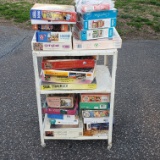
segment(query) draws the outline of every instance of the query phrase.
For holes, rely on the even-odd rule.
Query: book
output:
[[[50,76],[53,76],[67,78],[78,79],[85,80],[89,80],[93,81],[94,77],[95,79],[96,71],[96,64],[94,68],[90,68],[76,69],[68,69],[60,70],[50,69],[42,70],[41,74],[42,76],[42,78],[47,76],[49,77],[46,78],[45,78],[47,81],[47,78],[50,79],[49,75]]]
[[[66,84],[62,83],[64,84],[56,83],[51,83],[41,82],[41,87],[40,85],[41,90],[93,90],[97,88],[97,85],[96,78],[91,82],[93,83],[87,84]]]
[[[108,117],[109,115],[109,110],[82,110],[82,114],[83,118],[95,118],[104,117]]]
[[[104,49],[110,49],[121,48],[122,44],[122,40],[120,36],[115,28],[113,28],[113,37],[111,39],[107,38],[105,38],[94,40],[96,39],[92,40],[84,41],[79,40],[77,33],[73,30],[73,49],[78,50],[97,49],[95,50]]]
[[[43,70],[50,69],[71,69],[75,68],[73,69],[80,68],[94,68],[95,64],[95,57],[91,56],[74,56],[72,57],[68,57],[70,58],[64,57],[46,57],[42,59],[42,68]]]
[[[71,31],[65,32],[59,32],[43,31],[37,31],[36,34],[36,41],[39,42],[64,42],[71,41],[72,33]]]
[[[82,40],[83,41],[95,39],[106,38],[112,38],[113,36],[113,28],[107,28],[97,29],[87,30],[81,29],[83,30],[78,29],[77,25],[76,27],[75,25],[73,29],[76,34],[77,32],[78,39]]]
[[[110,94],[106,93],[81,93],[81,102],[110,102]]]
[[[33,26],[32,24],[32,29],[35,30],[44,31],[48,31],[61,32],[65,32],[69,31],[69,27],[68,24],[34,24]]]
[[[42,24],[37,21],[37,23],[36,22],[36,20],[40,20],[45,21],[47,22],[44,24],[48,24],[47,21],[50,21],[57,23],[57,22],[61,22],[62,24],[66,23],[70,24],[71,23],[75,23],[76,21],[76,16],[75,7],[71,5],[66,5],[50,4],[39,4],[37,3],[31,8],[30,13],[31,24],[33,24]]]
[[[46,100],[48,107],[55,108],[65,109],[72,108],[74,107],[75,95],[73,94],[49,94],[48,96],[47,94]]]
[[[88,110],[97,109],[109,109],[110,107],[110,103],[108,102],[91,102],[93,103],[87,102],[80,102],[80,109],[90,109]]]

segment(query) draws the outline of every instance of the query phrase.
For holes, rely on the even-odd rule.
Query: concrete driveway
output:
[[[1,39],[0,40],[0,72],[1,76],[0,91],[0,159],[3,160],[84,160],[152,160],[160,160],[160,41],[140,40],[131,41],[133,40],[123,42],[123,47],[119,52],[117,73],[116,82],[115,109],[115,125],[113,135],[113,146],[110,152],[107,149],[107,141],[68,141],[64,140],[46,141],[47,146],[43,149],[40,144],[39,126],[38,121],[38,115],[36,105],[35,87],[33,66],[30,42],[33,35],[33,31],[24,30],[11,26],[0,26]]]

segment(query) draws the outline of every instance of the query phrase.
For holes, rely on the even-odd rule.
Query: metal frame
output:
[[[113,124],[114,106],[115,85],[116,72],[117,66],[117,61],[118,53],[117,49],[113,49],[109,50],[87,50],[77,51],[73,50],[69,52],[61,51],[32,51],[33,59],[34,72],[35,76],[36,95],[37,101],[37,105],[39,121],[40,136],[41,144],[44,148],[45,147],[44,130],[44,126],[42,114],[41,96],[40,87],[40,83],[38,67],[38,57],[51,56],[71,56],[95,55],[99,56],[100,55],[104,55],[104,65],[107,66],[108,64],[108,56],[113,56],[112,63],[112,82],[111,91],[110,108],[109,127],[108,137],[87,137],[69,138],[63,138],[63,139],[67,140],[78,140],[105,139],[107,140],[108,138],[108,149],[111,149],[112,145],[112,140]],[[53,139],[60,139],[62,138],[50,138]]]

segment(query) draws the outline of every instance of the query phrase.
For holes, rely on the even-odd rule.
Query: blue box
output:
[[[36,41],[39,42],[66,42],[71,41],[72,32],[71,34],[71,32],[57,32],[41,31],[37,31],[36,34]]]
[[[79,30],[78,27],[75,26],[74,29],[74,31],[78,33],[77,35],[78,35],[80,40],[84,41],[93,39],[108,38],[112,38],[113,36],[113,28],[104,28],[100,29],[86,30]]]
[[[101,11],[91,12],[83,13],[79,14],[80,18],[83,18],[85,20],[90,20],[99,19],[112,18],[116,18],[118,13],[117,9],[112,9],[114,10],[109,10]]]
[[[77,26],[81,29],[89,30],[90,29],[104,28],[109,27],[116,27],[117,19],[115,18],[107,18],[105,19],[90,20],[85,20],[81,19],[81,21],[77,23]]]

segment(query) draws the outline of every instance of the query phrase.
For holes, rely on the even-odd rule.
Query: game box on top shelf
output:
[[[116,25],[117,19],[115,18],[102,19],[92,20],[83,20],[81,17],[80,21],[79,21],[75,24],[77,25],[79,29],[83,29],[87,30],[92,29],[104,28],[109,27],[116,27]]]
[[[83,19],[84,20],[94,20],[99,19],[112,18],[116,18],[117,16],[117,11],[118,13],[117,9],[113,8],[115,9],[109,10],[100,11],[90,12],[82,13],[78,13],[78,17]]]
[[[113,34],[113,38],[111,39],[106,38],[94,40],[82,41],[78,39],[77,33],[73,30],[73,49],[77,50],[98,49],[96,50],[101,49],[110,49],[121,48],[122,44],[122,40],[116,29],[114,27]]]
[[[112,38],[113,36],[113,28],[103,28],[99,29],[85,30],[81,30],[76,26],[74,26],[74,33],[77,33],[78,39],[82,40],[83,41],[95,39],[106,38]]]
[[[72,42],[71,40],[66,42],[54,42],[56,41],[52,42],[37,42],[36,39],[36,33],[35,33],[31,42],[32,50],[37,51],[45,51],[60,50],[72,50]]]
[[[31,24],[56,24],[60,23],[64,24],[65,23],[69,24],[77,22],[76,21],[76,16],[75,7],[71,5],[67,5],[49,4],[39,4],[37,3],[31,8],[30,13]],[[52,23],[47,23],[50,22]]]

